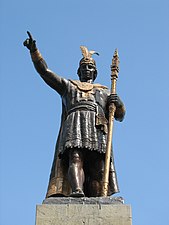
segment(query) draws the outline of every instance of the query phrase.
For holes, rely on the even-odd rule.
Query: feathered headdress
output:
[[[81,65],[82,63],[86,63],[84,64],[89,63],[90,63],[94,65],[96,65],[95,61],[92,57],[93,54],[95,54],[99,55],[99,53],[96,53],[98,52],[92,50],[90,51],[86,48],[88,47],[82,46],[80,46],[80,48],[82,52],[83,58],[81,59],[79,64]]]

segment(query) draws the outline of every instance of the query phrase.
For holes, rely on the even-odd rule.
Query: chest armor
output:
[[[66,100],[66,108],[70,108],[74,106],[72,105],[77,105],[78,103],[85,102],[83,103],[88,102],[93,103],[97,105],[98,104],[104,110],[106,106],[107,98],[109,91],[107,87],[99,84],[91,84],[86,82],[82,82],[78,81],[70,80],[70,83],[68,89],[67,95],[65,96]]]

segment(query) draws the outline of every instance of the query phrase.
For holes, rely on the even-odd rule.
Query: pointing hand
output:
[[[27,33],[29,37],[29,38],[26,39],[23,43],[23,45],[27,47],[30,51],[31,52],[35,52],[37,49],[36,44],[36,40],[33,40],[33,38],[30,32],[28,30]]]

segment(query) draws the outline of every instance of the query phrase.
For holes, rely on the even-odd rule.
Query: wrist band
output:
[[[31,55],[32,61],[35,62],[40,61],[38,60],[42,59],[42,56],[40,52],[39,51],[39,50],[34,51],[36,52],[30,53]]]

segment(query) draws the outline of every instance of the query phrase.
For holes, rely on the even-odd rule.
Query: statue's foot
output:
[[[84,197],[85,196],[83,191],[79,189],[75,191],[70,194],[70,197]]]

